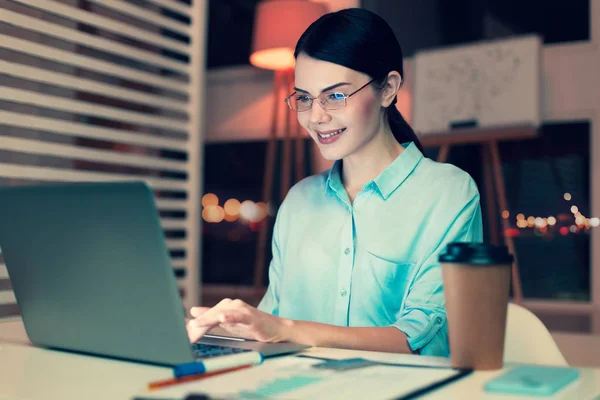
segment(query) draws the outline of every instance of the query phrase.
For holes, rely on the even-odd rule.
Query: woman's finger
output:
[[[220,314],[218,320],[219,318],[220,323],[225,324],[245,324],[250,325],[253,321],[252,315],[248,313],[236,310],[228,310]]]
[[[210,307],[192,307],[190,310],[190,315],[194,317],[198,317],[202,315],[211,309]]]
[[[194,325],[194,320],[190,320],[187,325],[186,327],[190,343],[194,343],[200,339],[210,328],[211,327],[200,327],[195,324]]]
[[[223,310],[213,313],[208,314],[208,313],[203,316],[191,321],[191,324],[195,327],[204,327],[217,325],[222,324],[248,324],[252,322],[252,317],[248,313],[236,310],[228,309],[230,310]]]

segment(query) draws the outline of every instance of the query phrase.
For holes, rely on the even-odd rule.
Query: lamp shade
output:
[[[260,2],[257,6],[254,23],[253,44],[250,59],[251,64],[257,67],[274,70],[280,70],[293,68],[295,64],[293,54],[297,41],[308,26],[327,11],[324,4],[312,2],[307,0],[272,0]]]

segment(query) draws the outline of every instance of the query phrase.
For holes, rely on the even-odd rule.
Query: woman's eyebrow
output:
[[[324,92],[331,90],[344,85],[349,85],[352,83],[348,82],[340,82],[325,88],[321,91],[321,93]],[[308,91],[295,87],[294,86],[294,90],[298,92],[309,93]]]

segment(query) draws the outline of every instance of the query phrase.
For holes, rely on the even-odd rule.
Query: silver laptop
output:
[[[244,349],[259,351],[266,357],[298,351],[307,347],[289,343],[268,344],[252,341],[231,340],[223,338],[204,338],[198,344],[190,345],[185,326],[185,315],[151,189],[142,182],[122,182],[118,183],[86,183],[0,188],[0,245],[27,333],[32,343],[38,346],[163,365],[173,365],[193,361],[197,359],[234,353]]]

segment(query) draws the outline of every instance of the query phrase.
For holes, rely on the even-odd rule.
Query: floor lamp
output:
[[[267,205],[271,200],[276,163],[278,130],[279,124],[278,118],[280,107],[287,107],[284,102],[284,97],[293,91],[294,71],[295,60],[293,54],[297,42],[301,35],[311,23],[327,12],[325,5],[305,0],[272,0],[260,2],[256,7],[252,48],[250,63],[257,67],[274,71],[273,103],[265,163],[262,199]],[[304,145],[297,119],[287,111],[285,114],[283,151],[280,164],[281,186],[280,198],[283,199],[291,186],[292,140],[295,139],[295,181],[303,179],[304,163]],[[267,247],[267,238],[270,225],[268,221],[258,232],[257,249],[254,276],[254,288],[259,289],[263,288],[264,271],[266,266],[265,254]]]

